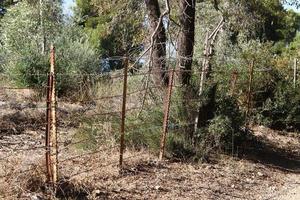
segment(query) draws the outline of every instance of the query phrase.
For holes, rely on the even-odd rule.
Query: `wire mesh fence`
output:
[[[168,74],[169,85],[159,84],[152,78],[158,72],[146,71],[129,72],[128,65],[122,70],[106,74],[63,74],[55,73],[55,62],[52,56],[52,68],[49,74],[29,74],[39,80],[48,78],[48,82],[40,81],[40,85],[32,87],[10,85],[6,75],[0,75],[3,83],[0,89],[0,93],[3,98],[0,102],[0,108],[2,112],[0,143],[1,150],[0,159],[1,166],[0,177],[3,181],[12,184],[12,193],[19,188],[18,178],[31,172],[43,174],[48,186],[56,188],[61,180],[70,179],[81,174],[87,174],[95,177],[98,171],[109,166],[114,170],[121,172],[126,163],[140,158],[144,153],[137,154],[126,150],[126,145],[144,150],[151,151],[149,144],[153,143],[156,149],[160,149],[159,158],[164,158],[168,135],[178,134],[189,130],[195,126],[197,122],[188,121],[180,117],[183,112],[182,108],[185,103],[190,104],[184,111],[196,116],[202,96],[196,95],[187,98],[180,94],[185,87],[178,82],[178,75],[183,70],[169,69],[164,72]],[[255,91],[253,85],[257,84],[255,79],[256,73],[269,74],[270,70],[252,69],[254,70],[240,72],[236,71],[216,70],[211,73],[226,77],[223,86],[230,97],[238,96],[243,93],[245,97],[240,97],[240,105],[245,108],[244,112],[249,117],[253,111],[253,105],[261,103],[252,96],[266,91]],[[55,88],[55,83],[76,77],[82,77],[83,82],[77,82],[77,90],[61,95],[59,85]],[[205,84],[210,85],[214,84],[212,80],[208,79]],[[203,71],[199,70],[193,76],[199,76]],[[240,75],[250,78],[239,79]],[[147,136],[147,143],[141,138]],[[67,99],[68,95],[76,98]],[[185,72],[195,72],[190,69]]]

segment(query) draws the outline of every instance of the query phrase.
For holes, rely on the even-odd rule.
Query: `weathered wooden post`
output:
[[[51,62],[50,70],[50,74],[52,74],[52,82],[53,82],[51,90],[51,141],[52,151],[51,153],[52,157],[51,159],[53,171],[53,184],[56,185],[57,181],[57,173],[58,157],[57,141],[57,137],[56,118],[56,103],[57,105],[56,98],[56,93],[55,74],[55,49],[53,45],[51,45],[51,59],[50,64]]]
[[[46,131],[46,160],[47,176],[47,180],[50,185],[51,185],[55,188],[57,181],[57,166],[58,162],[57,153],[58,153],[57,146],[57,141],[56,118],[56,103],[55,80],[55,49],[52,45],[51,47],[50,56],[50,73],[48,76],[47,99],[47,112],[46,116],[47,120]]]

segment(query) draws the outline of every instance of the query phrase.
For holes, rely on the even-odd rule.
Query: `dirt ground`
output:
[[[262,127],[253,127],[253,134],[259,143],[245,143],[234,156],[224,155],[217,161],[213,163],[189,163],[169,160],[158,162],[157,157],[146,150],[134,151],[125,151],[125,168],[119,174],[118,161],[118,148],[112,146],[100,148],[97,152],[86,153],[79,152],[67,146],[68,138],[72,137],[72,131],[66,127],[69,122],[64,124],[59,130],[61,137],[59,164],[59,174],[60,180],[57,199],[209,199],[232,200],[236,199],[263,200],[300,200],[300,141],[299,134],[275,131]],[[44,103],[40,102],[32,103],[31,99],[33,94],[29,91],[17,92],[8,92],[0,91],[0,121],[0,199],[50,199],[45,193],[44,158],[44,122],[45,114]],[[83,109],[80,105],[61,104],[59,109],[65,120],[69,117],[68,109],[80,113]]]

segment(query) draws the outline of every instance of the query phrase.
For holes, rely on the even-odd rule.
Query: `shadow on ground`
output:
[[[283,147],[279,147],[271,141],[264,137],[258,136],[254,136],[246,142],[242,147],[239,147],[238,157],[249,160],[253,162],[260,163],[274,169],[277,169],[286,172],[300,174],[300,156],[298,151],[292,151],[297,147],[291,147],[287,146]],[[298,149],[300,148],[299,145]]]

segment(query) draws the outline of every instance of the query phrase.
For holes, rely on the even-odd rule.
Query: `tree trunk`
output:
[[[150,23],[150,33],[154,33],[157,28],[157,31],[154,37],[152,51],[152,55],[150,55],[151,63],[151,69],[154,74],[155,81],[157,85],[161,85],[162,84],[166,86],[168,85],[167,75],[166,70],[166,39],[167,41],[166,35],[166,31],[163,25],[163,21],[159,24],[159,19],[161,15],[160,9],[159,5],[158,0],[145,0],[146,7],[148,11],[148,15]]]
[[[194,99],[197,94],[197,92],[192,86],[190,82],[191,77],[192,73],[192,66],[194,46],[195,36],[195,12],[196,0],[180,0],[179,7],[180,16],[179,17],[179,21],[181,29],[178,40],[178,51],[177,58],[178,56],[177,68],[179,68],[178,78],[179,82],[182,86],[182,102],[181,102],[183,110],[183,116],[187,124],[191,124],[184,129],[187,134],[189,140],[193,138],[193,127],[192,123],[195,115],[195,110],[193,110],[193,104],[189,99]]]
[[[179,36],[178,51],[179,62],[178,63],[180,72],[179,75],[179,80],[181,84],[185,85],[189,85],[191,77],[192,62],[193,58],[195,30],[195,11],[196,1],[194,0],[180,0],[180,18],[181,32]]]

